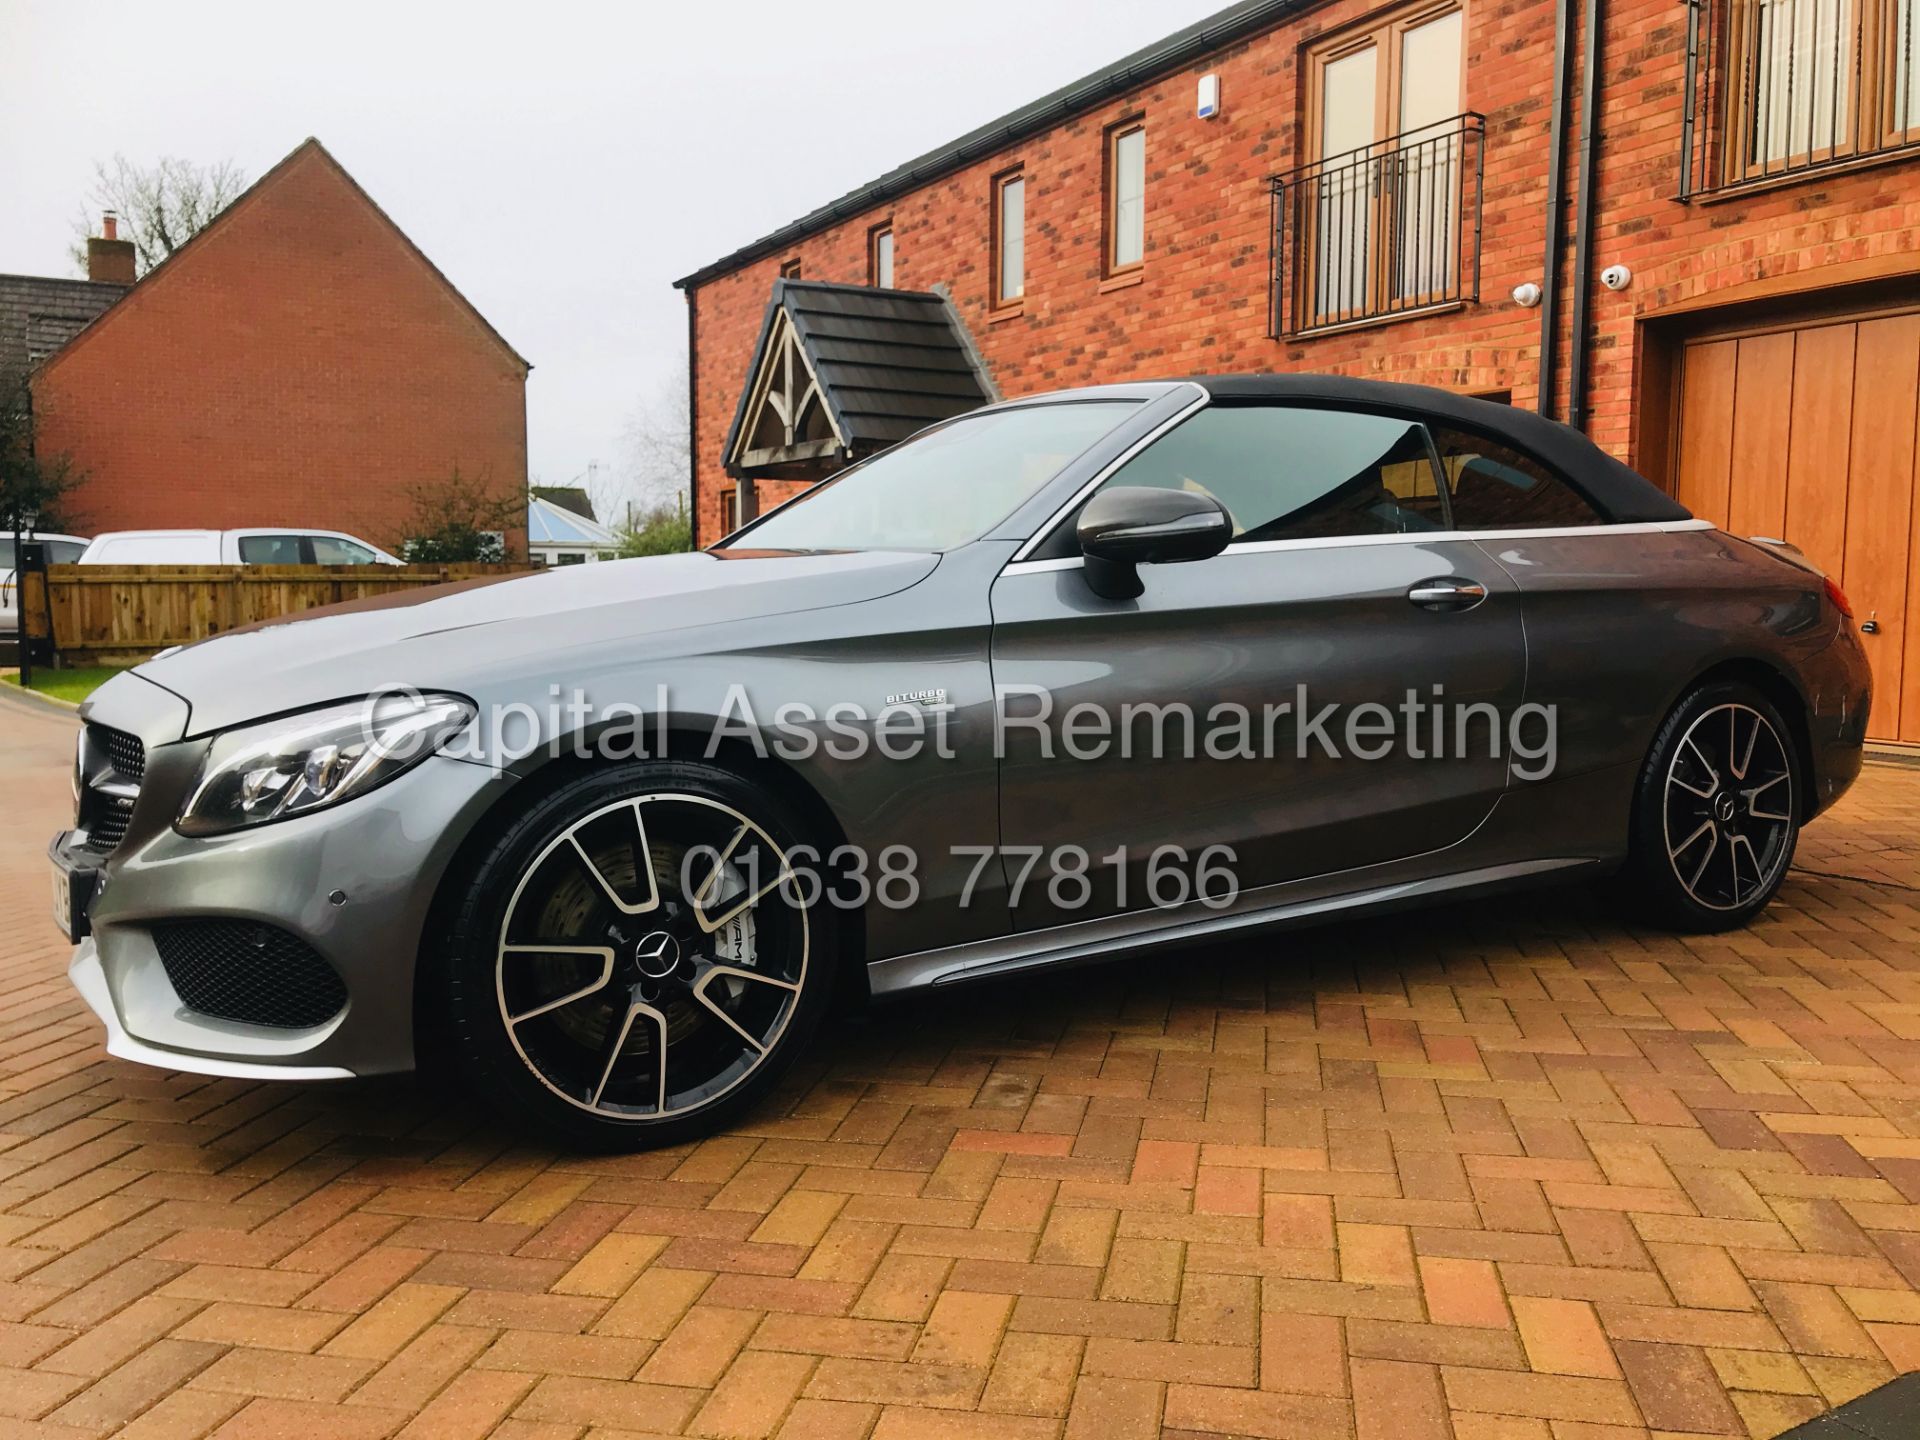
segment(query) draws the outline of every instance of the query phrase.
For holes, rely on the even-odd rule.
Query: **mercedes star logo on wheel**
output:
[[[633,955],[634,963],[642,975],[651,979],[661,979],[673,973],[680,960],[680,948],[678,940],[667,931],[654,931],[644,936],[636,943]]]

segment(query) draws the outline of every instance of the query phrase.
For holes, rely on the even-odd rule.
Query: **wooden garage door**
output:
[[[1920,519],[1916,397],[1920,392],[1920,312],[1883,314],[1691,340],[1681,348],[1675,493],[1693,512],[1736,534],[1785,537],[1834,576],[1850,596],[1858,624],[1873,619],[1879,633],[1862,635],[1875,674],[1875,696],[1868,734],[1875,739],[1920,743]]]

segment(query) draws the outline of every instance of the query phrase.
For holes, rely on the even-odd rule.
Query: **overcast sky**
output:
[[[254,179],[310,134],[317,136],[535,368],[528,391],[532,475],[563,484],[595,462],[617,471],[624,457],[622,437],[638,408],[658,401],[684,354],[685,305],[671,281],[910,158],[1222,7],[1226,0],[976,0],[959,7],[914,0],[724,0],[623,3],[383,3],[130,5],[111,0],[0,0],[0,273],[72,274],[67,248],[97,158],[232,160]]]

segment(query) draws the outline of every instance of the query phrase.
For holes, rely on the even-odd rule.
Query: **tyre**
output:
[[[1804,778],[1788,725],[1775,704],[1756,688],[1738,681],[1699,685],[1682,699],[1658,730],[1635,791],[1629,861],[1617,890],[1650,918],[1676,929],[1698,932],[1724,931],[1744,925],[1770,902],[1785,877],[1796,846]]]
[[[443,959],[449,1044],[471,1085],[509,1116],[549,1141],[593,1149],[628,1150],[684,1141],[719,1129],[763,1097],[805,1045],[832,993],[837,940],[831,903],[804,904],[793,871],[795,853],[809,842],[799,819],[783,802],[718,767],[682,762],[647,762],[596,772],[568,782],[510,823],[467,877]]]

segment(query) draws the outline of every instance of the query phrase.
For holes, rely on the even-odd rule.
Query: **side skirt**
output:
[[[1561,856],[1488,866],[1449,874],[1401,880],[1337,894],[1299,898],[1302,886],[1294,882],[1245,892],[1224,910],[1210,910],[1196,901],[1173,909],[1135,912],[890,958],[869,965],[870,992],[877,998],[915,989],[1004,975],[1037,968],[1107,959],[1161,947],[1210,940],[1237,933],[1325,922],[1362,913],[1414,906],[1434,900],[1502,890],[1602,865],[1596,856]]]

